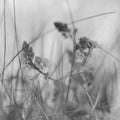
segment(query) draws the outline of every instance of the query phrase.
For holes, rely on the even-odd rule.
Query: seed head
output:
[[[22,46],[23,52],[22,51],[22,56],[24,60],[23,61],[25,64],[32,65],[32,61],[34,57],[34,53],[32,47],[29,47],[29,44],[25,41],[24,41]]]
[[[69,29],[66,23],[58,22],[54,22],[55,27],[56,27],[59,32],[69,32]]]

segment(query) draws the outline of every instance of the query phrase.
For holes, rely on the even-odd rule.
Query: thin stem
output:
[[[120,63],[120,59],[115,56],[112,54],[107,50],[99,46],[97,46],[97,47],[109,55],[115,59]]]
[[[6,59],[6,0],[4,0],[4,57],[3,64],[3,68],[4,70]],[[4,76],[4,71],[2,74],[2,82],[3,84]]]
[[[84,21],[95,18],[107,15],[114,14],[117,12],[107,12],[105,13],[98,14],[91,16],[87,17],[77,20],[73,21],[72,23],[68,23],[68,25],[70,25],[74,23],[74,24],[79,23],[83,21]]]
[[[17,33],[17,29],[16,16],[16,5],[15,0],[13,0],[13,4],[14,14],[14,26],[15,38],[17,49],[17,53],[19,52],[18,43],[19,45],[18,40]],[[22,76],[23,79],[23,76],[21,68],[21,62],[19,54],[18,53],[18,58],[20,66],[20,69]]]
[[[71,75],[72,77],[73,68],[75,60],[75,53],[76,49],[75,51],[76,46],[75,48],[76,43],[75,34],[76,34],[75,31],[75,27],[73,22],[74,20],[72,14],[72,13],[69,2],[70,1],[66,0],[68,7],[70,15],[70,17],[72,22],[73,32],[73,36],[72,34],[73,38],[73,46],[74,44],[73,49],[73,58],[71,68],[70,75],[70,79],[69,80],[67,92],[66,97],[65,106],[67,104],[69,93],[71,85],[72,80]]]
[[[6,0],[4,0],[4,56],[3,65],[3,69],[4,69],[6,62],[6,40],[7,42],[6,37]],[[7,89],[4,83],[4,72],[6,71],[3,71],[1,75],[2,75],[2,77],[1,81],[4,88],[10,100],[11,100],[11,98]]]

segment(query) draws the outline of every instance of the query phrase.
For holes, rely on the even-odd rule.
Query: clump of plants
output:
[[[45,72],[44,71],[45,67],[47,67],[47,64],[45,59],[35,55],[33,51],[32,47],[30,47],[28,43],[24,41],[23,43],[21,56],[22,58],[22,63],[24,67],[28,67],[30,69],[34,69],[32,70],[37,71],[39,75],[34,79],[34,81],[39,81],[39,80],[38,76],[41,75],[43,76],[44,80],[47,80],[45,85],[42,89],[37,83],[37,85],[31,84],[35,87],[34,88],[32,87],[30,91],[31,91],[30,98],[30,104],[27,109],[32,110],[31,117],[36,116],[42,116],[39,118],[52,119],[84,119],[82,120],[89,119],[98,118],[98,120],[100,116],[98,115],[97,111],[101,111],[100,110],[98,106],[98,101],[96,97],[89,92],[93,90],[92,89],[94,80],[94,76],[91,70],[87,70],[86,67],[87,60],[92,56],[92,52],[96,47],[97,49],[97,44],[93,41],[86,37],[80,37],[74,45],[73,51],[67,51],[68,56],[69,56],[71,67],[71,72],[66,76],[61,77],[63,78],[58,79],[52,78],[50,75],[49,71]],[[69,28],[67,24],[59,22],[55,22],[54,24],[56,28],[63,36],[63,37],[73,39],[76,34],[78,30],[76,28],[73,30]],[[44,93],[44,89],[49,81],[50,80],[54,81],[53,82],[55,87],[52,101],[53,101],[55,106],[53,108],[49,108],[47,104],[47,99],[49,99],[49,94],[48,92],[48,97],[44,98],[43,91]],[[84,97],[83,98],[79,98],[78,93],[77,93],[79,88],[81,89],[81,94],[79,95]],[[68,85],[64,84],[67,79],[69,80]],[[81,103],[80,105],[80,101],[85,101],[83,105],[84,105],[83,107]],[[71,91],[73,92],[73,96],[69,96]],[[69,97],[73,97],[73,101],[69,100],[72,99]],[[63,118],[59,115],[62,114]],[[78,58],[81,61],[77,61]],[[54,115],[49,115],[49,114],[53,114]],[[77,68],[74,66],[78,66]],[[31,102],[34,101],[33,104]],[[38,104],[37,106],[35,105]]]
[[[3,96],[0,92],[0,107],[2,114],[6,117],[0,116],[3,120],[105,120],[110,118],[109,114],[110,110],[109,100],[106,91],[106,85],[103,89],[104,93],[101,98],[101,93],[94,94],[95,86],[94,87],[95,76],[92,70],[87,67],[87,63],[92,56],[94,49],[100,48],[96,42],[91,40],[87,37],[81,37],[80,35],[78,39],[76,36],[78,30],[75,26],[72,20],[72,28],[69,27],[69,24],[55,21],[53,24],[56,30],[62,35],[64,39],[69,40],[71,39],[73,44],[73,50],[66,50],[69,59],[69,63],[71,67],[67,75],[63,76],[63,66],[63,59],[60,59],[55,69],[51,73],[49,70],[49,61],[41,56],[36,56],[33,49],[31,44],[24,41],[21,50],[17,54],[10,62],[8,65],[11,64],[15,57],[20,55],[20,68],[17,72],[17,76],[10,76],[3,84],[6,94],[7,98],[7,105],[3,105]],[[54,78],[55,71],[58,79]],[[59,74],[62,74],[62,78],[58,78]],[[3,108],[4,107],[7,109],[3,110]],[[56,72],[57,68],[59,72]],[[62,56],[64,54],[61,52]],[[88,19],[90,18],[85,18]]]
[[[57,79],[52,76],[51,73],[55,74],[49,71],[49,64],[48,60],[40,56],[36,56],[32,47],[32,46],[25,41],[23,42],[20,59],[21,59],[21,76],[18,70],[18,76],[14,77],[15,81],[11,78],[11,86],[8,87],[11,89],[9,96],[10,96],[9,110],[7,116],[10,120],[14,120],[18,119],[23,120],[29,120],[33,119],[40,120],[38,119],[53,120],[51,119],[57,120],[57,119],[61,120],[65,119],[66,120],[75,120],[79,119],[84,120],[90,120],[95,119],[102,120],[106,114],[110,112],[109,104],[108,99],[106,94],[104,94],[104,100],[100,100],[99,92],[97,96],[94,93],[94,83],[95,77],[92,70],[88,69],[86,65],[92,55],[92,52],[98,47],[97,43],[93,41],[86,37],[75,38],[78,30],[78,29],[74,28],[74,29],[69,28],[69,26],[65,23],[59,22],[55,22],[54,25],[56,29],[60,32],[63,37],[68,40],[71,39],[73,40],[73,50],[67,50],[67,54],[69,58],[69,62],[71,66],[71,70],[67,75]],[[62,58],[56,68],[61,67]],[[52,90],[50,84],[52,80],[54,86]],[[25,75],[29,73],[29,76]],[[68,84],[65,83],[68,81]],[[105,110],[105,106],[107,106],[106,108]]]

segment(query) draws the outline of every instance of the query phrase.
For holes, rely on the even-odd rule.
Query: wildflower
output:
[[[70,33],[70,29],[68,27],[66,23],[58,22],[54,22],[54,24],[58,31],[66,38],[68,38]]]
[[[44,66],[43,67],[43,62],[41,57],[36,56],[34,62],[35,65],[41,70],[42,70]]]
[[[79,50],[81,54],[84,54],[82,55],[87,56],[91,54],[91,50],[96,47],[95,43],[92,41],[91,41],[86,37],[82,37],[79,39],[79,43],[77,44],[76,45],[76,50]]]
[[[26,67],[31,68],[28,70],[33,69],[31,70],[36,70],[40,73],[43,74],[45,79],[47,79],[49,75],[47,65],[48,67],[48,60],[46,59],[44,59],[40,57],[36,56],[34,57],[34,53],[32,47],[30,47],[28,43],[24,41],[23,44],[22,48],[23,52],[22,50],[22,54],[23,66],[24,64],[26,69]],[[34,62],[33,60],[34,59]]]
[[[42,61],[41,57],[36,56],[34,61],[37,67],[38,66],[40,65]]]
[[[68,27],[66,23],[58,22],[54,22],[55,27],[56,27],[59,32],[69,32],[69,31]]]
[[[36,56],[34,62],[34,63],[38,68],[42,70],[46,67],[47,67],[47,60],[40,57]]]
[[[32,66],[33,65],[32,61],[34,57],[34,53],[32,47],[29,47],[29,44],[25,41],[24,40],[22,47],[23,51],[22,54],[23,62],[24,64]]]

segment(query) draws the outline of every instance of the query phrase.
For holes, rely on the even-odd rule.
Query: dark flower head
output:
[[[35,59],[35,61],[34,61],[37,66],[40,66],[42,62],[42,61],[41,57],[36,56]]]
[[[79,44],[81,48],[85,49],[88,48],[88,38],[86,37],[81,37],[79,40]]]
[[[69,32],[69,29],[66,23],[58,22],[54,22],[55,27],[56,27],[59,32]]]
[[[22,47],[23,52],[27,52],[27,51],[29,48],[29,44],[25,41],[24,40]]]
[[[95,48],[96,47],[95,42],[91,41],[86,37],[81,37],[79,40],[79,44],[82,48],[86,49],[87,48]]]
[[[29,47],[29,44],[25,41],[24,40],[22,47],[23,50],[22,55],[24,60],[24,64],[25,63],[30,65],[31,64],[34,57],[34,53],[32,47]]]
[[[95,48],[97,45],[95,42],[90,40],[86,37],[81,37],[80,36],[79,41],[76,45],[76,51],[81,52],[79,53],[85,56],[91,55],[91,53],[94,47]]]

